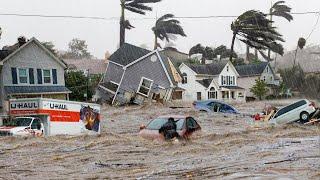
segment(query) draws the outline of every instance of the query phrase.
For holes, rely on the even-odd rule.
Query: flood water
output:
[[[254,126],[248,122],[251,118],[239,116],[222,114],[210,114],[196,111],[191,108],[177,109],[171,109],[165,106],[158,105],[150,107],[141,107],[137,106],[117,108],[103,107],[103,128],[100,136],[82,136],[78,137],[62,136],[37,138],[27,137],[0,137],[0,179],[88,179],[174,179],[178,178],[187,179],[250,179],[254,178],[271,179],[277,178],[292,179],[320,179],[320,126],[307,126],[296,124],[274,127],[269,127],[264,125]],[[137,135],[140,124],[146,124],[151,118],[165,114],[188,114],[194,117],[202,127],[202,132],[194,136],[190,141],[170,142],[160,142],[144,140]],[[241,112],[252,113],[259,111],[265,106],[265,101],[235,105]],[[274,101],[269,103],[279,106],[286,105],[288,101]]]

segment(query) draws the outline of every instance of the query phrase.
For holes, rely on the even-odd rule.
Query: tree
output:
[[[291,8],[284,4],[286,2],[284,1],[277,1],[277,2],[273,4],[269,11],[270,19],[271,23],[273,23],[273,16],[276,16],[284,18],[288,21],[291,22],[289,21],[293,20],[293,16],[289,13],[291,13]],[[271,58],[271,51],[272,50],[268,49],[268,60],[272,59]]]
[[[157,49],[158,45],[158,38],[162,40],[164,40],[164,39],[168,42],[170,42],[170,38],[169,34],[174,35],[186,36],[183,29],[180,24],[180,21],[174,19],[174,15],[172,14],[165,14],[156,21],[156,23],[154,27],[152,27],[152,32],[153,30],[155,38],[154,45],[154,49]]]
[[[234,52],[234,43],[237,36],[242,37],[239,40],[243,42],[249,46],[258,50],[260,54],[264,54],[263,51],[269,49],[272,51],[281,55],[283,55],[284,51],[282,45],[278,43],[278,41],[283,42],[282,35],[275,30],[277,28],[270,26],[272,25],[271,21],[266,18],[266,14],[255,10],[249,10],[244,13],[237,18],[231,25],[231,29],[233,32],[231,47],[231,52]],[[232,57],[230,54],[230,61],[232,61]]]
[[[305,39],[301,37],[302,38],[299,38],[295,52],[294,62],[294,66],[296,66],[296,60],[298,48],[303,49],[306,44],[306,39]]]
[[[255,96],[259,98],[259,100],[262,100],[262,97],[265,96],[268,91],[269,90],[265,87],[267,86],[265,82],[259,79],[256,79],[255,82],[256,82],[254,86],[251,89],[250,87],[250,92],[252,92]]]
[[[72,91],[72,92],[69,97],[70,97],[70,100],[81,101],[86,101],[87,99],[91,99],[95,92],[95,89],[101,78],[101,75],[89,75],[89,77],[86,77],[84,73],[81,71],[67,71],[65,75],[66,87]],[[85,97],[85,94],[87,94],[87,97]]]
[[[217,55],[215,56],[220,55],[220,59],[227,58],[231,56],[234,58],[238,58],[238,55],[234,52],[230,50],[232,49],[228,49],[225,45],[221,45],[214,49],[214,54]]]
[[[202,46],[200,43],[192,47],[189,51],[189,56],[190,56],[194,54],[200,54],[202,55],[201,62],[203,64],[205,64],[205,60],[209,59],[211,60],[217,57],[216,56],[216,55],[214,51],[211,47],[206,47]]]
[[[52,53],[56,56],[58,57],[57,49],[56,51],[54,44],[50,41],[46,41],[48,42],[42,42],[43,47],[44,46]]]
[[[70,41],[68,45],[69,47],[68,51],[64,54],[62,56],[63,58],[76,59],[84,59],[88,58],[88,59],[92,58],[92,56],[88,50],[88,47],[85,40],[81,40],[76,38]]]
[[[140,14],[145,15],[146,11],[152,11],[152,8],[148,6],[147,6],[144,4],[160,2],[162,0],[120,0],[121,9],[120,26],[120,46],[122,46],[125,42],[125,30],[127,29],[131,30],[130,29],[134,28],[134,26],[132,26],[128,20],[125,20],[125,10],[131,11],[131,12]]]

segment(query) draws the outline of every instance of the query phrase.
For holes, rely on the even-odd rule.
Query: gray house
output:
[[[173,74],[170,59],[156,51],[158,50],[151,51],[126,43],[110,56],[108,66],[105,75],[98,88],[99,97],[104,101],[107,101],[113,103],[127,103],[132,101],[140,103],[147,99],[152,99],[160,101],[166,101],[171,99],[172,93],[176,86],[175,75]]]
[[[0,52],[0,111],[4,111],[9,98],[30,98],[39,97],[61,99],[68,99],[68,94],[72,92],[65,87],[64,70],[67,68],[63,61],[58,58],[47,49],[36,39],[33,38],[28,41],[21,41],[13,46],[3,48]]]
[[[235,66],[235,67],[240,75],[239,79],[238,80],[238,84],[246,89],[247,98],[254,98],[254,96],[252,92],[250,92],[250,88],[251,88],[256,84],[255,80],[259,79],[263,81],[267,84],[269,90],[268,95],[276,93],[277,89],[280,85],[280,77],[277,76],[274,71],[269,62],[261,62],[258,64],[251,64]]]

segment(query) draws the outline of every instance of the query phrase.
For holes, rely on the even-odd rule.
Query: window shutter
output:
[[[52,69],[53,83],[53,84],[57,84],[57,70],[56,69]]]
[[[34,79],[34,69],[33,68],[29,68],[29,80],[30,84],[35,84]]]
[[[17,73],[17,68],[11,68],[12,78],[12,84],[18,84]]]
[[[37,69],[37,76],[38,84],[42,84],[42,69]]]

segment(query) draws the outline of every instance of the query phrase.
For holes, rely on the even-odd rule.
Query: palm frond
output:
[[[130,7],[141,10],[148,11],[152,11],[152,8],[151,7],[138,3],[133,2],[126,4],[126,7]]]
[[[132,12],[140,14],[145,15],[145,12],[141,10],[128,6],[129,7],[125,6],[125,10],[126,9]]]
[[[139,3],[156,3],[162,1],[160,0],[133,0],[134,2]]]

